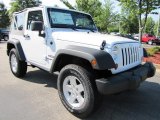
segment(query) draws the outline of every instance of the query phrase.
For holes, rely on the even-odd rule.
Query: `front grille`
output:
[[[122,61],[123,63],[122,62],[123,66],[124,66],[138,62],[140,59],[140,52],[138,46],[132,46],[134,47],[129,47],[121,48],[122,56]]]
[[[139,49],[140,45],[139,43],[122,43],[120,44],[116,44],[116,45],[118,48],[118,57],[119,58],[115,59],[115,63],[119,64],[118,65],[118,68],[117,69],[113,69],[111,70],[113,74],[114,74],[125,71],[126,70],[130,69],[140,64],[141,64],[141,59],[143,55],[142,56],[142,52],[143,54],[142,49]],[[117,58],[114,55],[114,53],[111,54],[113,54],[113,58]]]

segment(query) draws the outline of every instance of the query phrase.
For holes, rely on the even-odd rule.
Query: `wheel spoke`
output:
[[[81,105],[84,101],[84,98],[80,95],[78,95],[77,98],[78,101]]]
[[[13,71],[16,72],[17,71],[17,67],[18,63],[17,64],[16,56],[13,54],[12,53],[11,60],[11,66]]]
[[[76,96],[71,95],[68,100],[70,104],[74,104],[76,98],[74,97]]]
[[[65,89],[67,92],[71,92],[72,91],[71,86],[72,85],[66,85]]]
[[[75,85],[77,85],[76,80],[76,79],[71,78],[70,81],[71,85],[77,86]]]
[[[73,76],[67,76],[64,80],[63,85],[63,89],[64,95],[69,104],[74,107],[80,107],[84,102],[84,87],[82,83],[77,77]]]
[[[82,93],[80,92],[84,91],[83,85],[81,84],[77,85],[76,87],[79,93]]]

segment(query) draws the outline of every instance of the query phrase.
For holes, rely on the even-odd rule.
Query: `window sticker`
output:
[[[67,13],[56,12],[52,12],[50,13],[51,15],[52,23],[55,24],[65,24],[74,25],[74,24],[71,14]]]

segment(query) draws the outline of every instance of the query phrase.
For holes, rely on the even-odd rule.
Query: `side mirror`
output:
[[[32,21],[31,24],[31,31],[42,31],[43,29],[43,25],[42,21]]]
[[[32,21],[31,24],[31,31],[38,31],[39,32],[39,36],[44,37],[45,37],[45,33],[40,33],[43,31],[44,25],[43,27],[43,22],[41,21]]]

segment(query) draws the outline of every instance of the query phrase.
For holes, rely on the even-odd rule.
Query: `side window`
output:
[[[22,31],[24,27],[24,23],[25,15],[23,11],[22,13],[20,13],[15,16],[15,20],[17,25],[17,29],[21,31],[21,29]],[[15,26],[15,25],[14,24],[14,26]]]
[[[21,13],[19,13],[14,16],[13,15],[11,26],[11,30],[17,30],[22,31],[24,27],[24,25],[25,13],[23,12]]]
[[[31,25],[32,21],[42,21],[43,23],[43,18],[42,11],[40,10],[36,11],[32,11],[28,13],[27,27],[28,30],[30,30]]]
[[[17,30],[16,24],[14,20],[15,16],[12,20],[11,26],[11,30]]]

